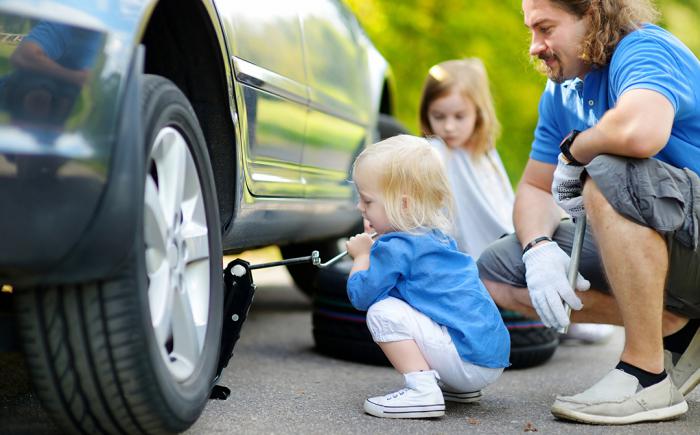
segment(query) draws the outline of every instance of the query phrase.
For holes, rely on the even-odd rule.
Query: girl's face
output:
[[[449,93],[432,101],[428,107],[428,119],[430,127],[434,134],[438,135],[449,147],[453,148],[466,147],[473,133],[477,117],[477,112],[476,107],[472,101],[461,93],[458,89],[452,89]]]
[[[380,235],[389,232],[393,230],[386,213],[384,198],[379,187],[379,182],[376,169],[371,162],[364,161],[356,167],[355,172],[354,181],[360,197],[357,207],[362,214],[363,218],[368,222],[370,229]]]

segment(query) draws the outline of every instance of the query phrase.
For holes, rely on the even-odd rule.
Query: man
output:
[[[626,341],[618,366],[582,394],[557,398],[551,410],[556,417],[589,423],[616,424],[672,419],[688,411],[684,397],[700,382],[700,254],[698,250],[700,203],[700,106],[700,95],[695,92],[700,80],[700,62],[677,38],[651,23],[657,13],[647,0],[523,0],[524,22],[533,35],[529,53],[541,63],[549,79],[539,105],[539,119],[530,157],[516,195],[514,218],[516,233],[491,245],[478,260],[481,276],[499,306],[541,318],[546,325],[560,328],[569,324],[563,301],[574,309],[572,320],[624,325]],[[570,221],[560,222],[560,206],[574,218],[586,214],[589,221],[575,293],[566,280],[574,228]]]

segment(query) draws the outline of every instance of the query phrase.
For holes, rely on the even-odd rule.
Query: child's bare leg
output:
[[[403,374],[414,372],[431,370],[417,344],[414,340],[401,340],[403,341],[385,342],[378,342],[378,344],[393,366],[398,371]]]

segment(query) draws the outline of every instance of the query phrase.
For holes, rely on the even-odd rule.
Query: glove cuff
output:
[[[529,261],[536,260],[540,258],[548,257],[553,250],[560,250],[558,245],[554,240],[552,242],[537,246],[530,249],[522,255],[523,262],[527,264]]]
[[[531,241],[526,245],[525,246],[522,251],[522,254],[524,254],[531,249],[538,243],[542,241],[548,241],[552,242],[553,240],[551,237],[547,236],[541,236],[536,238]]]

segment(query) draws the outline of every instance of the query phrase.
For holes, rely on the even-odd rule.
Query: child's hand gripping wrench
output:
[[[329,260],[327,262],[323,263],[315,264],[317,267],[321,268],[325,268],[335,263],[344,257],[348,254],[348,253],[347,249]],[[372,232],[369,236],[373,239],[377,236],[377,232]]]

